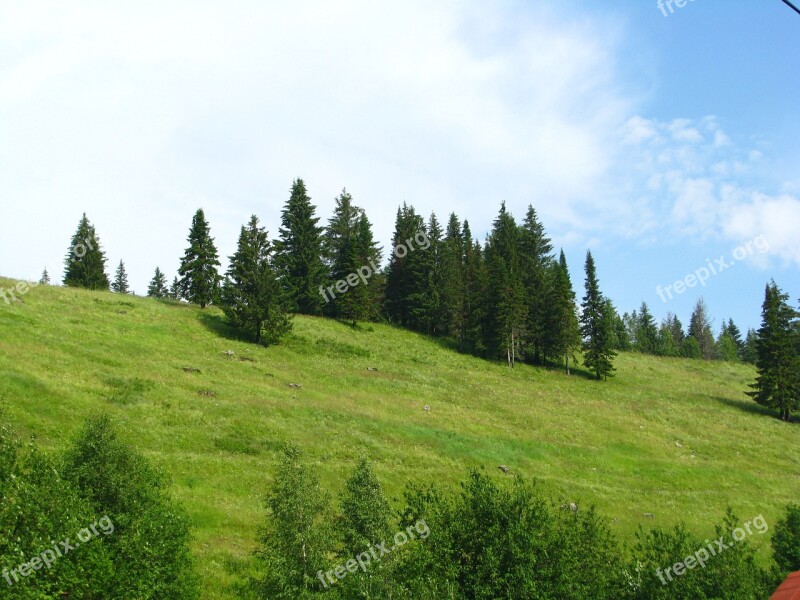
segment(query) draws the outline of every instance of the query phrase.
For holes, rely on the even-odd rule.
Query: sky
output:
[[[242,225],[255,213],[274,238],[294,178],[303,178],[324,225],[343,187],[364,208],[388,256],[397,206],[404,201],[444,222],[451,211],[469,220],[473,234],[483,242],[503,200],[519,221],[533,204],[557,248],[564,248],[578,295],[582,295],[584,253],[594,253],[601,289],[623,313],[646,301],[658,319],[673,311],[686,325],[695,302],[702,295],[717,329],[729,317],[743,329],[759,326],[765,284],[773,278],[796,305],[800,294],[800,111],[800,16],[779,0],[688,0],[684,6],[653,0],[519,2],[358,0],[275,2],[33,2],[0,4],[0,276],[36,280],[44,267],[59,282],[71,237],[84,211],[96,228],[107,257],[109,275],[123,259],[134,291],[143,295],[157,265],[172,279],[184,250],[192,214],[204,208],[225,269]]]

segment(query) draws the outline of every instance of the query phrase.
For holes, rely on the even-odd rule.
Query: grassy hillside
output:
[[[328,320],[296,317],[292,334],[280,347],[264,348],[245,342],[227,328],[218,309],[40,285],[9,306],[0,299],[0,399],[19,435],[35,435],[41,445],[55,449],[67,445],[87,415],[103,409],[120,423],[123,436],[171,475],[173,495],[185,505],[194,523],[194,549],[207,598],[231,597],[229,585],[253,567],[251,553],[264,515],[262,504],[280,444],[290,440],[300,445],[331,491],[338,492],[359,453],[366,450],[397,507],[406,481],[427,480],[447,484],[462,479],[469,467],[485,466],[494,477],[506,477],[496,467],[505,463],[515,473],[540,480],[542,486],[567,502],[595,503],[623,540],[640,525],[670,525],[681,520],[702,535],[730,504],[743,521],[762,513],[772,525],[785,504],[800,497],[800,427],[773,419],[743,394],[755,371],[748,366],[623,354],[617,360],[617,377],[605,383],[521,365],[514,369],[454,353],[436,341],[378,324],[356,330]],[[9,288],[13,281],[0,278],[0,288]]]

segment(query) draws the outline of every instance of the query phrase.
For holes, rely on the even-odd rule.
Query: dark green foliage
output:
[[[213,239],[210,235],[210,228],[202,209],[198,209],[193,218],[188,238],[189,246],[186,250],[179,268],[181,297],[204,308],[216,298],[221,278],[217,270],[220,265],[217,251]]]
[[[703,359],[707,360],[714,359],[716,352],[714,338],[712,331],[711,324],[705,304],[701,296],[697,302],[690,319],[688,334],[696,340],[700,347],[701,355]]]
[[[739,357],[741,359],[744,348],[744,342],[742,339],[741,332],[730,317],[727,323],[723,323],[722,333],[727,335],[733,341],[737,348]]]
[[[252,215],[247,227],[241,227],[236,254],[230,257],[230,264],[221,294],[221,301],[224,312],[233,325],[249,332],[254,335],[256,343],[275,343],[290,330],[291,324],[287,314],[283,292],[274,272],[271,256],[272,250],[266,230],[258,225],[258,218]]]
[[[614,312],[613,307],[608,304],[599,289],[595,265],[591,252],[587,252],[585,267],[586,278],[585,283],[585,295],[583,299],[580,330],[583,340],[582,348],[584,365],[593,372],[598,380],[607,378],[614,370],[612,361],[616,354],[612,347],[612,337]]]
[[[300,460],[299,450],[293,446],[285,446],[271,490],[266,499],[268,517],[260,539],[261,544],[255,554],[264,565],[264,576],[253,583],[253,587],[260,598],[280,600],[301,600],[312,596],[312,592],[323,589],[323,582],[317,577],[317,573],[328,568],[326,558],[332,552],[331,534],[327,526],[330,516],[328,512],[329,498],[321,492],[317,478]]]
[[[637,317],[634,318],[634,345],[637,350],[643,353],[651,354],[655,354],[658,348],[658,330],[656,326],[655,321],[646,303],[644,301],[641,306]]]
[[[459,341],[462,351],[478,356],[484,356],[486,351],[484,330],[486,325],[488,277],[487,269],[481,246],[477,241],[473,242],[468,222],[464,221],[465,252],[464,263],[464,284],[463,333],[462,337]]]
[[[317,315],[321,314],[324,301],[319,289],[325,281],[325,268],[322,261],[322,228],[317,225],[319,218],[315,216],[316,207],[312,203],[302,179],[296,179],[293,183],[290,197],[282,212],[282,225],[279,230],[279,239],[275,241],[275,266],[286,295],[290,310],[304,314]]]
[[[619,598],[625,586],[618,560],[619,549],[606,524],[590,509],[575,513],[559,509],[549,503],[530,485],[518,479],[509,485],[498,486],[486,475],[473,471],[457,496],[445,496],[430,488],[410,488],[406,495],[407,504],[400,528],[424,521],[431,534],[426,539],[415,542],[400,557],[396,570],[398,586],[407,598],[472,598],[476,599],[517,598],[557,599],[564,598]]]
[[[756,364],[758,357],[758,333],[753,329],[748,329],[747,335],[742,347],[742,361],[751,364]]]
[[[440,288],[442,311],[442,333],[457,339],[462,350],[465,331],[465,246],[472,240],[465,240],[459,220],[455,213],[450,214],[444,241],[441,245],[440,258]]]
[[[489,279],[487,302],[487,346],[491,356],[505,359],[509,366],[513,367],[521,350],[527,315],[527,311],[519,255],[519,230],[511,214],[506,211],[505,203],[502,202],[500,211],[494,222],[492,231],[487,241],[485,253]]]
[[[165,298],[169,296],[169,290],[166,283],[166,279],[163,273],[161,272],[159,267],[156,267],[154,275],[149,285],[147,294],[149,297],[160,298]]]
[[[723,542],[728,548],[720,551],[712,540],[692,536],[682,525],[666,531],[655,529],[649,532],[639,531],[633,551],[633,558],[628,568],[631,587],[630,598],[638,600],[682,600],[757,599],[766,598],[775,590],[769,575],[756,564],[754,551],[747,538],[735,543],[731,536],[733,531],[740,523],[729,509],[723,522],[715,527],[714,539],[724,536]],[[698,557],[695,553],[705,548],[708,558],[703,569],[695,561],[693,569],[682,570],[683,574],[677,577],[672,570],[667,574],[665,570],[679,563],[685,563],[687,557]]]
[[[442,231],[435,214],[431,214],[427,228],[420,231],[424,234],[424,241],[422,245],[411,245],[407,241],[403,244],[408,248],[408,252],[415,254],[412,260],[414,279],[417,286],[410,294],[409,301],[412,306],[411,311],[411,318],[416,329],[430,335],[436,335],[444,333],[446,329],[444,306],[444,299],[442,255]],[[423,239],[422,235],[414,239]]]
[[[115,276],[114,280],[111,284],[111,290],[117,293],[126,294],[131,293],[129,288],[127,274],[125,267],[124,262],[121,260],[115,272]]]
[[[719,360],[732,362],[739,361],[739,347],[731,336],[726,331],[718,337],[715,347],[715,358]]]
[[[50,277],[48,272],[46,268],[45,268],[42,273],[39,282],[40,284],[49,285],[50,283]]]
[[[630,351],[633,347],[630,333],[626,323],[631,319],[627,312],[621,316],[615,312],[614,314],[613,337],[614,342],[613,347],[615,350],[622,351]]]
[[[63,283],[67,286],[80,287],[96,290],[109,290],[109,281],[105,271],[106,258],[101,248],[100,241],[94,227],[88,220],[84,213],[74,234],[65,258],[65,270]]]
[[[528,361],[538,364],[544,364],[545,356],[547,325],[548,271],[553,262],[551,241],[547,236],[534,208],[529,204],[525,219],[519,229],[519,260],[527,310],[526,317],[524,341],[524,352]]]
[[[580,344],[580,334],[575,301],[575,296],[568,270],[565,256],[563,250],[561,250],[558,262],[553,262],[548,271],[547,326],[545,340],[545,358],[563,360],[567,374],[569,374],[569,360],[571,356],[574,362],[574,355]]]
[[[689,335],[684,341],[681,351],[683,357],[693,359],[702,359],[702,351],[700,345],[695,337]]]
[[[170,286],[168,296],[171,299],[176,301],[181,299],[181,289],[180,282],[176,276],[173,280],[172,284]]]
[[[800,505],[792,504],[786,507],[786,514],[774,525],[771,543],[773,550],[773,556],[781,577],[785,577],[788,573],[800,570]]]
[[[122,598],[184,599],[197,597],[199,592],[189,549],[189,523],[181,508],[166,494],[166,483],[163,474],[151,467],[143,456],[131,449],[130,445],[119,438],[108,417],[100,416],[88,420],[72,447],[66,452],[63,470],[64,476],[90,505],[96,514],[109,516],[115,531],[105,539],[114,568],[114,576],[108,580],[109,590],[107,597]]]
[[[758,332],[756,367],[758,371],[756,382],[750,387],[754,390],[746,393],[761,405],[777,409],[779,418],[786,421],[790,421],[791,413],[800,409],[800,343],[798,343],[798,314],[788,303],[788,295],[782,293],[774,281],[766,286],[765,297],[762,308],[762,324]]]

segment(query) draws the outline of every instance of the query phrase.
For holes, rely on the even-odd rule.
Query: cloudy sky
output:
[[[564,248],[580,295],[585,250],[593,249],[602,287],[622,312],[646,300],[658,317],[672,310],[685,322],[700,293],[717,322],[730,316],[742,327],[757,326],[764,285],[772,277],[796,300],[800,295],[800,126],[798,62],[800,58],[800,17],[779,0],[699,0],[661,11],[655,0],[519,2],[338,1],[334,2],[33,2],[0,4],[0,275],[36,280],[44,266],[59,280],[68,243],[83,211],[96,226],[112,270],[123,258],[135,291],[143,293],[157,264],[171,278],[177,268],[193,212],[203,206],[224,261],[233,252],[239,227],[255,212],[274,235],[293,179],[302,176],[324,222],[329,218],[334,198],[344,186],[373,221],[378,239],[388,250],[396,208],[404,200],[444,221],[451,210],[470,221],[473,233],[483,240],[503,199],[518,218],[533,203],[556,245]],[[728,266],[700,287],[664,294],[664,287],[722,258]]]

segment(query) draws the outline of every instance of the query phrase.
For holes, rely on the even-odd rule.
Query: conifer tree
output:
[[[279,239],[275,241],[275,265],[282,285],[285,291],[290,310],[304,314],[317,315],[321,314],[324,301],[321,289],[325,279],[325,268],[322,261],[322,236],[323,228],[318,226],[319,218],[315,216],[316,208],[311,202],[302,179],[296,179],[293,183],[290,197],[282,211],[282,225],[279,230]]]
[[[169,290],[166,283],[166,279],[163,273],[161,272],[159,267],[156,267],[154,275],[149,285],[147,294],[149,297],[160,298],[167,298],[169,295]]]
[[[213,239],[210,235],[210,228],[202,209],[198,209],[193,218],[188,238],[189,246],[186,250],[179,269],[181,297],[204,308],[216,298],[221,278],[217,269],[220,265],[218,258],[218,253]]]
[[[489,287],[487,321],[487,345],[494,356],[506,358],[509,366],[513,367],[521,348],[527,314],[527,310],[519,260],[519,230],[512,216],[507,212],[504,201],[486,244],[486,258],[489,274]]]
[[[409,254],[413,254],[411,260],[413,279],[417,284],[410,293],[408,299],[411,306],[411,319],[416,329],[430,335],[435,335],[442,333],[444,320],[443,285],[441,259],[442,231],[436,216],[432,213],[425,231],[428,240],[427,247],[415,247],[409,250]]]
[[[386,273],[385,312],[389,321],[401,326],[420,331],[425,331],[426,323],[420,320],[424,313],[424,304],[425,300],[422,290],[427,284],[426,257],[415,245],[414,250],[410,248],[409,239],[413,244],[421,233],[426,233],[424,221],[421,216],[417,215],[413,207],[405,203],[398,209],[392,243],[393,247]]]
[[[688,334],[696,340],[700,348],[702,358],[708,360],[713,359],[716,353],[714,338],[708,313],[706,306],[702,297],[697,300],[697,302],[691,316]]]
[[[168,297],[173,300],[181,300],[181,289],[180,282],[177,276],[175,276],[171,285],[170,285]]]
[[[740,360],[744,349],[744,342],[742,338],[740,329],[735,324],[731,318],[729,318],[727,324],[723,324],[723,331],[729,336],[736,346]]]
[[[375,320],[381,312],[380,299],[380,289],[377,284],[376,274],[381,257],[381,251],[374,240],[371,225],[363,209],[358,209],[359,213],[350,237],[347,253],[341,266],[345,279],[356,273],[358,277],[355,284],[350,286],[347,290],[336,298],[338,318],[349,321],[355,326],[358,321]],[[364,280],[359,276],[360,272],[364,274]],[[368,277],[366,269],[370,272]]]
[[[105,271],[106,257],[101,248],[100,241],[94,227],[84,213],[72,238],[71,243],[65,258],[65,270],[63,282],[65,286],[74,287],[81,287],[96,290],[109,290],[109,281]]]
[[[465,299],[464,280],[465,241],[462,232],[462,227],[455,213],[451,213],[449,219],[444,240],[441,247],[441,289],[442,311],[443,333],[461,341],[464,334],[464,303]]]
[[[646,302],[643,302],[640,308],[637,321],[635,324],[636,329],[635,340],[636,349],[644,353],[651,354],[655,354],[658,348],[658,328]]]
[[[549,270],[549,293],[547,305],[548,310],[545,354],[547,358],[554,358],[564,361],[566,373],[570,375],[569,362],[570,357],[574,357],[575,351],[580,347],[580,334],[576,312],[575,295],[571,282],[564,252],[561,250],[558,262],[553,263]]]
[[[130,293],[125,265],[123,261],[121,260],[115,272],[115,278],[111,285],[112,291],[123,294],[128,294]]]
[[[766,286],[765,297],[762,307],[762,324],[758,331],[756,368],[758,372],[756,382],[750,386],[754,390],[746,393],[758,403],[778,410],[780,419],[788,422],[791,418],[791,413],[800,409],[800,360],[798,338],[798,314],[788,303],[788,296],[772,281]]]
[[[265,229],[258,226],[258,218],[253,214],[247,226],[241,228],[236,254],[230,257],[230,263],[221,294],[223,310],[234,326],[251,332],[255,337],[256,343],[270,343],[278,341],[291,327],[291,323],[287,315],[283,293],[272,264],[272,248]]]
[[[352,197],[344,188],[341,193],[335,200],[334,213],[329,221],[323,237],[323,253],[329,281],[334,284],[340,281],[345,281],[347,276],[353,272],[355,251],[353,246],[356,228],[360,217],[360,209],[352,203]],[[335,317],[341,316],[341,300],[343,295],[348,292],[336,292],[334,299],[329,299],[324,308],[327,313]]]
[[[613,373],[613,358],[616,354],[613,350],[611,344],[613,321],[612,315],[608,313],[608,308],[604,298],[599,288],[594,260],[590,251],[587,251],[585,266],[585,294],[582,304],[582,311],[580,321],[580,330],[583,340],[582,347],[584,365],[593,372],[598,380],[606,378]]]
[[[757,349],[758,335],[755,329],[749,328],[743,345],[742,356],[742,361],[751,364],[756,364],[758,357],[758,351]]]
[[[486,351],[485,341],[486,337],[484,330],[486,321],[488,277],[482,248],[478,240],[473,240],[468,221],[464,220],[463,232],[465,241],[464,279],[463,334],[459,342],[462,351],[478,356],[484,356]]]
[[[40,284],[49,285],[50,283],[50,277],[46,267],[44,268],[39,281]]]
[[[526,299],[527,311],[524,346],[526,356],[532,363],[544,364],[545,335],[547,326],[547,270],[553,261],[551,240],[547,236],[534,208],[529,205],[527,213],[519,232],[521,272]]]

